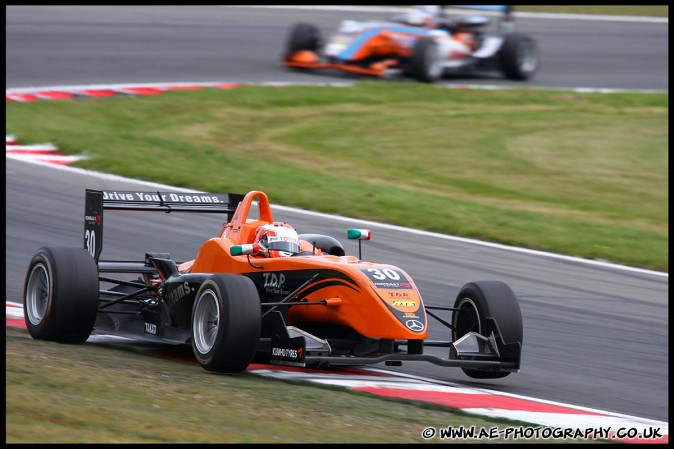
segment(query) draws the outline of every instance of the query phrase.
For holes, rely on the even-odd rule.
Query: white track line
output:
[[[613,22],[639,22],[668,24],[668,17],[635,16],[615,15],[585,14],[553,13],[530,12],[520,11],[515,8],[514,13],[514,17],[545,19],[568,20],[606,21]],[[398,13],[407,11],[408,7],[389,7],[341,5],[326,5],[322,6],[318,5],[226,5],[225,7],[250,8],[273,9],[297,10],[335,11],[373,13]],[[450,8],[445,11],[450,14],[464,13],[465,14],[472,11],[469,9]],[[502,13],[490,11],[479,11],[479,15],[500,16]]]

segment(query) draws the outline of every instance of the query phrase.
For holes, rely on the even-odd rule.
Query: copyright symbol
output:
[[[426,427],[422,432],[422,437],[425,439],[430,439],[434,437],[436,433],[436,430],[432,427]]]

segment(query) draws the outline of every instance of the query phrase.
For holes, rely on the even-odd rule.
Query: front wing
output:
[[[493,332],[487,337],[471,331],[456,341],[408,341],[402,340],[391,341],[381,345],[380,351],[361,355],[334,355],[328,340],[322,339],[292,326],[286,326],[281,313],[274,311],[273,332],[269,344],[270,363],[274,364],[307,367],[321,367],[333,365],[364,365],[382,363],[399,366],[406,361],[414,362],[423,361],[442,366],[485,370],[518,372],[520,367],[521,342],[506,344],[502,341],[497,342]],[[444,347],[448,348],[448,357],[444,358],[429,354],[423,354],[423,346]],[[401,351],[400,347],[408,347]],[[261,342],[264,349],[265,342]]]

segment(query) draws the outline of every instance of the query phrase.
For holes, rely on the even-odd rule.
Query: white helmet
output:
[[[406,23],[415,26],[429,26],[433,24],[438,13],[439,9],[437,5],[421,5],[412,7],[405,15],[405,19],[404,19]]]
[[[300,244],[298,235],[294,228],[288,224],[283,222],[274,222],[274,223],[261,226],[257,230],[255,238],[255,243],[259,245],[262,251],[266,253],[271,257],[288,257],[300,252]]]

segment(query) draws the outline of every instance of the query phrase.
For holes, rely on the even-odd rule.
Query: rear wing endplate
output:
[[[245,195],[230,193],[225,194],[207,193],[128,191],[96,190],[86,189],[85,198],[84,231],[84,247],[94,258],[97,264],[101,253],[103,245],[103,210],[112,210],[158,211],[167,213],[176,212],[227,213],[227,222],[231,221],[232,215]]]

